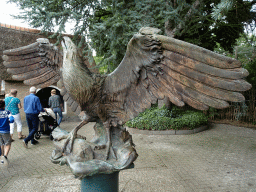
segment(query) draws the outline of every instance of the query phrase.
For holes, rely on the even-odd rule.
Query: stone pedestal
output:
[[[119,171],[118,171],[111,174],[98,174],[91,176],[85,177],[85,178],[81,180],[81,192],[118,192],[119,186]]]

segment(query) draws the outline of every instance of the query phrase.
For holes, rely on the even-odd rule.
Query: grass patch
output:
[[[131,120],[126,123],[126,126],[133,128],[136,128],[146,130],[170,130],[189,129],[193,129],[203,125],[206,125],[208,122],[208,117],[201,111],[189,110],[185,110],[181,108],[179,108],[175,106],[170,110],[169,110],[164,106],[161,108],[156,107],[158,106],[154,106],[149,109],[147,109],[142,113],[141,113],[135,118]]]

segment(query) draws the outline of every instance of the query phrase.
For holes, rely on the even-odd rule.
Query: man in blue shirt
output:
[[[36,93],[36,89],[35,87],[31,87],[30,90],[30,95],[26,96],[24,99],[24,111],[26,115],[26,119],[29,130],[29,135],[23,141],[24,147],[27,148],[28,148],[28,142],[31,141],[31,144],[34,145],[40,143],[34,139],[34,136],[38,129],[39,121],[39,120],[38,116],[40,112],[44,111],[44,110],[41,105],[40,100],[35,94]]]
[[[1,152],[2,156],[1,157],[1,164],[8,166],[8,162],[9,164],[7,157],[11,147],[11,141],[10,128],[9,123],[13,123],[14,121],[14,119],[11,115],[10,117],[10,112],[5,110],[5,102],[2,100],[0,100],[0,140]]]

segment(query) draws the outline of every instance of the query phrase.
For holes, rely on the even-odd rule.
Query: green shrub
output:
[[[203,125],[207,124],[208,120],[208,118],[204,113],[200,111],[186,110],[186,111],[181,109],[177,107],[173,107],[171,111],[169,110],[164,106],[161,108],[154,106],[149,109],[147,109],[142,113],[139,114],[139,116],[131,120],[126,123],[126,126],[141,129],[154,130],[158,130],[177,129],[175,130],[181,129],[185,127],[191,129],[193,129],[201,125]]]

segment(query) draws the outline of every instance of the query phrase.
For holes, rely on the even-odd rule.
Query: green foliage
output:
[[[99,63],[100,67],[106,66],[107,73],[111,72],[118,66],[125,54],[127,45],[132,36],[142,27],[146,26],[160,28],[164,34],[167,28],[172,30],[180,26],[180,30],[176,30],[175,37],[211,50],[215,48],[217,43],[226,50],[232,52],[235,41],[243,31],[243,23],[249,21],[255,20],[255,13],[250,11],[254,2],[240,0],[232,1],[232,6],[224,2],[225,0],[207,0],[203,1],[195,0],[157,0],[114,0],[72,0],[68,1],[62,0],[10,0],[18,5],[23,13],[16,18],[21,18],[29,22],[32,27],[39,27],[45,32],[57,32],[50,37],[57,37],[60,41],[61,33],[65,33],[65,27],[71,21],[75,22],[73,30],[77,40],[79,35],[85,37],[75,43],[88,49],[93,48],[96,52],[98,57],[102,58]],[[221,20],[213,20],[213,12],[218,12],[218,10],[225,10],[224,12],[220,11],[221,15]],[[193,6],[198,1],[200,5],[195,8]],[[91,46],[83,46],[84,43],[90,43]]]
[[[255,88],[256,84],[256,58],[254,58],[254,59],[248,62],[244,67],[245,68],[248,70],[249,74],[246,79],[247,79],[248,82],[252,84],[252,86],[254,86]]]
[[[226,7],[224,16],[222,20],[216,20],[212,19],[212,13],[217,10],[214,7],[220,4],[219,8],[225,7],[225,4],[219,0],[214,1],[210,0],[205,1],[199,5],[196,9],[192,7],[196,0],[190,1],[180,0],[182,1],[165,1],[161,0],[157,1],[153,0],[128,1],[118,0],[114,4],[110,1],[102,1],[104,6],[100,7],[92,21],[93,25],[90,26],[90,37],[92,40],[92,47],[94,47],[98,55],[104,58],[101,63],[108,66],[108,72],[113,71],[119,64],[123,58],[126,50],[126,46],[133,35],[135,33],[142,27],[149,26],[161,29],[163,33],[165,32],[166,22],[168,21],[168,27],[172,29],[176,28],[179,25],[181,25],[181,30],[177,30],[175,34],[176,38],[201,46],[210,50],[213,50],[218,44],[227,51],[232,52],[237,39],[242,32],[243,34],[243,23],[249,19],[251,4],[240,0],[236,1],[234,6]],[[192,13],[189,19],[185,19],[190,8]]]
[[[95,55],[94,60],[95,62],[97,67],[98,67],[100,73],[103,74],[107,73],[107,66],[106,65],[102,65],[101,63],[103,59],[102,57],[96,57]]]
[[[66,32],[65,29],[70,22],[74,22],[74,27],[73,29],[75,37],[74,39],[76,39],[78,35],[87,36],[86,32],[90,24],[90,18],[93,17],[94,9],[101,3],[97,0],[72,0],[68,1],[64,0],[9,0],[9,1],[17,4],[22,11],[20,15],[15,15],[15,18],[26,20],[31,26],[37,28],[41,28],[43,33],[53,32],[55,33],[49,37],[53,38],[57,37],[60,41],[61,34]],[[79,43],[77,41],[77,46]]]
[[[242,63],[242,67],[248,70],[249,74],[246,78],[246,79],[254,88],[256,85],[256,36],[252,34],[245,34],[245,33],[241,35],[241,37],[236,40],[235,54],[232,54],[227,51],[224,50],[220,45],[219,43],[214,52],[217,52],[223,55],[224,55],[238,59]]]
[[[203,125],[207,124],[208,120],[208,118],[204,113],[200,111],[190,110],[186,110],[186,111],[177,107],[173,107],[171,111],[169,111],[164,105],[163,107],[159,109],[159,108],[155,106],[148,109],[146,109],[145,112],[141,113],[135,118],[127,122],[126,124],[128,127],[132,127],[140,129],[154,130],[181,129],[185,127],[188,127],[189,129],[193,129],[201,125]]]
[[[177,33],[177,38],[200,46],[206,48],[210,50],[214,50],[218,44],[226,51],[233,52],[234,45],[236,44],[236,40],[244,31],[244,22],[246,22],[252,18],[255,20],[255,13],[250,11],[253,4],[247,1],[239,0],[235,2],[235,6],[229,7],[221,19],[222,20],[216,20],[212,18],[213,14],[216,10],[216,6],[218,6],[221,1],[213,1],[207,0],[199,6],[200,14],[194,14],[192,19],[187,22],[184,26],[183,30],[178,34]]]
[[[236,56],[242,63],[244,68],[248,70],[249,74],[246,78],[247,81],[252,84],[253,88],[254,87],[256,86],[256,42],[256,36],[254,35],[248,35],[244,34],[237,40],[236,55]]]
[[[236,112],[237,110],[237,113],[235,113],[235,118],[237,121],[241,120],[241,118],[247,115],[247,111],[248,107],[245,103],[245,102],[236,103],[238,102],[234,103],[233,102],[235,109]]]
[[[229,10],[231,10],[234,4],[234,1],[232,0],[221,0],[221,2],[214,7],[213,10],[212,17],[216,20],[221,20],[225,15],[226,14],[227,14]]]
[[[217,109],[213,108],[214,107],[209,107],[208,112],[207,110],[208,114],[209,117],[213,117],[217,115],[218,115]]]
[[[96,51],[98,56],[102,57],[104,59],[99,64],[108,66],[107,71],[108,73],[114,70],[119,64],[123,58],[126,51],[126,47],[129,41],[135,33],[137,33],[141,27],[147,26],[161,28],[164,32],[164,28],[165,14],[163,12],[165,8],[163,10],[164,0],[156,1],[150,0],[136,1],[126,1],[120,0],[114,1],[102,1],[102,6],[97,9],[94,16],[91,20],[92,24],[90,27],[90,31],[91,45]]]

